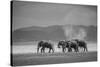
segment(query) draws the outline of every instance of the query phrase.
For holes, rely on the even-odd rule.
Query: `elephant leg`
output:
[[[49,49],[49,54],[51,51],[51,49]]]
[[[78,52],[78,49],[76,49],[76,52]]]
[[[65,53],[65,48],[62,48],[63,53]]]
[[[41,53],[44,53],[44,48],[41,48]]]
[[[72,48],[68,48],[68,52],[72,52]]]
[[[85,53],[85,49],[84,47],[84,51]]]
[[[37,48],[37,54],[39,52],[39,48]]]
[[[77,46],[76,49],[78,53],[79,51],[78,47]]]
[[[76,48],[74,48],[74,52],[77,52]]]
[[[45,53],[45,48],[43,48],[43,53]]]
[[[86,47],[83,47],[85,53],[86,50]]]
[[[74,49],[75,49],[75,52],[79,52],[78,45],[76,45]]]
[[[52,53],[54,53],[54,49],[52,49]]]
[[[86,51],[88,51],[87,47],[86,46]]]
[[[84,51],[86,51],[87,53],[88,50],[86,46],[84,49]]]
[[[43,52],[43,48],[41,48],[41,54]]]
[[[74,48],[75,52],[77,52],[77,48]]]
[[[70,48],[70,52],[72,52],[72,48]]]

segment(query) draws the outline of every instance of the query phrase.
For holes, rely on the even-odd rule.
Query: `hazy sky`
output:
[[[63,25],[67,24],[80,25],[97,25],[97,7],[95,6],[83,5],[85,6],[81,5],[77,5],[61,4],[56,4],[52,3],[54,4],[47,3],[31,2],[26,2],[14,1],[13,4],[13,30],[26,27],[35,26],[41,26],[43,27],[53,25]]]

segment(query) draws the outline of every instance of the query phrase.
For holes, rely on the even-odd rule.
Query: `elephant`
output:
[[[54,49],[52,44],[48,42],[40,41],[38,44],[37,48],[37,52],[38,54],[40,47],[41,49],[41,53],[45,53],[45,48],[48,48],[49,49],[49,53],[51,53],[51,49],[53,54],[54,50]]]

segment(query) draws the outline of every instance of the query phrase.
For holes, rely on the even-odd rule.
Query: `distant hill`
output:
[[[50,27],[44,27],[46,28],[42,27],[31,27],[15,30],[17,31],[12,32],[12,37],[14,42],[27,41],[41,40],[57,40],[66,39],[66,37],[65,37],[63,29],[62,30],[61,26],[52,26]]]
[[[86,33],[86,35],[85,40],[90,41],[96,42],[97,40],[97,27],[95,26],[89,26],[75,25],[60,25],[62,26],[58,25],[53,25],[55,26],[43,27],[38,27],[34,26],[25,28],[18,29],[12,32],[12,36],[13,42],[25,42],[32,41],[47,40],[53,40],[54,41],[63,40],[67,39],[67,36],[65,34],[65,29],[63,28],[67,28],[70,29],[68,28],[73,27],[73,31],[76,31],[77,34],[77,30],[82,29],[84,29]],[[72,36],[74,34],[73,32]]]

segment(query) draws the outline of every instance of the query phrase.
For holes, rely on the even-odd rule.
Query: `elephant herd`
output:
[[[62,52],[65,53],[67,48],[67,52],[73,52],[71,51],[77,52],[81,51],[78,49],[83,49],[84,52],[87,52],[88,51],[87,47],[87,43],[85,41],[77,39],[73,39],[73,40],[66,41],[66,40],[59,41],[57,45],[58,48],[62,48]],[[49,53],[52,53],[50,52],[54,53],[54,48],[52,43],[45,41],[40,41],[39,43],[38,41],[37,52],[38,54],[41,47],[41,53],[45,53],[45,48],[48,48],[49,49]]]

